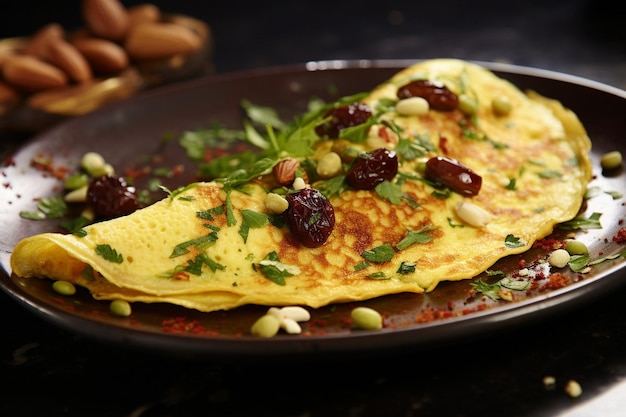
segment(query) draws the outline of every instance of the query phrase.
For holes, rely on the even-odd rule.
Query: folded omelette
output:
[[[235,184],[222,178],[188,185],[151,205],[124,216],[91,224],[79,234],[45,233],[20,240],[11,257],[12,272],[23,277],[38,277],[69,281],[87,288],[96,299],[171,303],[207,312],[230,309],[247,304],[320,306],[404,292],[421,293],[434,290],[438,283],[472,278],[506,256],[528,250],[535,241],[551,233],[555,225],[577,216],[591,175],[590,140],[576,115],[557,101],[520,89],[479,65],[449,58],[423,61],[405,69],[358,99],[358,103],[336,102],[307,123],[318,133],[309,153],[304,152],[277,171],[281,158],[272,159],[263,174]],[[295,205],[288,197],[305,189],[315,190],[326,211],[300,211],[300,227],[319,227],[322,238],[309,245],[290,224],[294,211],[279,212],[270,206],[268,194]],[[387,152],[362,173],[364,182],[373,177],[376,181],[367,187],[351,181],[349,172],[355,161],[374,155],[383,148]],[[326,172],[316,170],[328,153],[341,157],[340,166]],[[276,181],[289,173],[301,180],[281,186]]]

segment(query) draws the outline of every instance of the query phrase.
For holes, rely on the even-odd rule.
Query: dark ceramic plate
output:
[[[74,166],[86,151],[98,151],[120,171],[134,165],[145,156],[163,156],[150,161],[163,167],[185,164],[185,174],[177,177],[171,187],[192,180],[196,167],[189,162],[176,140],[162,141],[165,136],[174,137],[186,130],[206,128],[216,121],[235,130],[241,128],[240,100],[247,99],[256,104],[274,107],[286,118],[304,110],[311,97],[334,98],[371,89],[411,61],[333,61],[266,69],[207,77],[158,89],[61,124],[24,144],[2,169],[0,229],[1,283],[4,290],[23,306],[52,323],[99,340],[163,352],[202,356],[306,355],[311,354],[366,353],[384,350],[425,347],[444,342],[455,341],[555,314],[615,288],[626,278],[624,256],[595,265],[588,274],[566,274],[570,284],[554,286],[543,283],[536,291],[516,292],[514,302],[496,301],[471,295],[471,280],[441,284],[434,292],[424,295],[400,294],[357,303],[329,306],[312,311],[312,321],[303,324],[303,335],[280,334],[272,339],[253,338],[248,332],[252,323],[266,311],[267,307],[249,306],[231,311],[207,314],[163,304],[134,304],[131,318],[113,317],[108,311],[108,303],[95,301],[83,290],[71,297],[59,296],[51,290],[51,281],[20,278],[10,274],[9,258],[13,247],[21,237],[56,229],[58,222],[25,220],[18,215],[21,210],[33,210],[36,198],[59,195],[62,182],[31,166],[31,160],[38,155],[51,156],[53,167]],[[593,142],[594,179],[592,184],[600,193],[587,201],[583,214],[601,212],[602,228],[578,232],[577,237],[589,246],[592,259],[624,251],[625,244],[612,241],[626,216],[624,197],[615,199],[604,191],[614,191],[626,196],[626,176],[623,171],[604,173],[599,169],[599,157],[607,151],[619,150],[626,155],[626,143],[623,139],[626,128],[626,92],[581,78],[540,70],[507,65],[482,63],[524,89],[531,88],[544,95],[558,99],[580,116]],[[386,327],[379,331],[359,331],[351,328],[348,321],[350,310],[357,304],[371,306],[384,314]],[[541,248],[502,260],[493,269],[515,268],[523,258],[530,263],[538,257]],[[554,237],[562,240],[566,232],[556,231]]]

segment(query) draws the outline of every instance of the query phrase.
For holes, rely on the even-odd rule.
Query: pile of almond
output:
[[[76,87],[93,84],[98,81],[117,76],[126,71],[151,63],[176,58],[182,59],[199,50],[208,42],[206,33],[201,33],[189,24],[190,18],[165,19],[158,7],[152,4],[144,4],[127,8],[118,0],[82,0],[82,11],[84,27],[69,33],[58,23],[50,23],[41,28],[14,50],[0,50],[0,116],[19,103],[38,103],[38,96],[49,95],[68,88],[78,91]]]

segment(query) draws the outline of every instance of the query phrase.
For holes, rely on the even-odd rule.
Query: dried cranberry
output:
[[[388,150],[384,148],[380,148],[368,153],[361,153],[352,163],[346,175],[346,181],[352,187],[358,189],[367,190],[375,188],[379,184],[386,180],[391,180],[396,176],[398,169],[398,160],[396,152]]]
[[[105,175],[92,180],[88,188],[87,197],[87,204],[92,207],[97,216],[101,218],[112,218],[132,213],[140,207],[135,188],[128,185],[123,178],[109,175]]]
[[[459,101],[457,95],[448,89],[443,83],[434,81],[424,80],[414,80],[400,87],[397,92],[397,98],[402,99],[413,97],[423,97],[429,104],[430,108],[441,111],[450,111],[456,109]]]
[[[323,118],[325,119],[331,116],[330,120],[316,127],[315,131],[320,137],[327,136],[328,138],[335,139],[340,137],[340,131],[346,128],[359,125],[365,123],[373,115],[370,107],[363,103],[352,103],[352,104],[330,109],[324,113]]]
[[[286,223],[290,231],[304,246],[312,248],[320,246],[324,244],[330,235],[335,225],[335,220],[334,209],[328,200],[319,190],[312,188],[305,188],[296,192],[288,194],[286,198],[289,203],[289,207],[283,214]]]
[[[455,160],[449,158],[437,156],[430,159],[426,162],[425,171],[426,178],[432,181],[440,183],[448,187],[455,192],[464,195],[477,195],[482,185],[482,178],[467,167]]]

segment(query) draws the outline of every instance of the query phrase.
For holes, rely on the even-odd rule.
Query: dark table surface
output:
[[[5,328],[0,337],[0,416],[180,416],[185,415],[310,417],[317,416],[626,416],[626,316],[623,310],[626,286],[544,319],[448,345],[398,352],[377,351],[357,358],[308,357],[295,362],[284,358],[192,360],[107,344],[55,327],[22,307],[0,291],[0,312]],[[471,60],[507,62],[573,74],[626,89],[626,33],[623,7],[600,1],[573,0],[545,2],[386,1],[376,2],[244,2],[156,1],[163,10],[197,16],[211,25],[215,39],[215,66],[218,73],[325,59],[376,59],[453,57]],[[24,36],[52,20],[73,28],[80,25],[78,2],[19,2],[12,13],[0,12],[0,37]],[[579,398],[570,398],[563,389],[569,379],[578,381],[584,390]],[[551,375],[557,379],[554,388],[545,387],[543,377]]]

